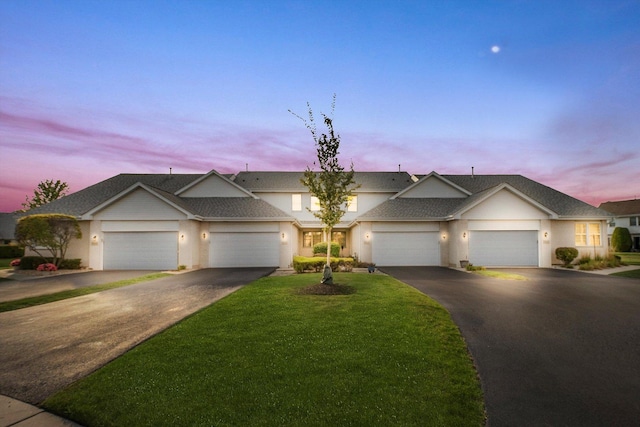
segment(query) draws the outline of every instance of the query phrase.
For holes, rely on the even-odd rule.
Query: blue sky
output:
[[[55,1],[1,0],[0,11],[0,211],[16,210],[41,180],[66,180],[73,192],[119,173],[180,173],[235,172],[249,170],[302,170],[314,160],[315,152],[309,132],[288,110],[305,115],[308,101],[315,112],[329,113],[333,93],[337,95],[334,123],[342,138],[341,157],[344,165],[352,161],[356,170],[405,170],[413,174],[452,173],[522,174],[594,205],[605,201],[635,198],[640,193],[640,0],[578,1],[134,1]]]

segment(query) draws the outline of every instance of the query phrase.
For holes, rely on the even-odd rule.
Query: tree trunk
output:
[[[332,272],[330,264],[331,248],[331,228],[326,228],[327,251],[327,258],[325,267],[323,273],[323,277],[321,283],[331,285],[333,285],[333,281]]]

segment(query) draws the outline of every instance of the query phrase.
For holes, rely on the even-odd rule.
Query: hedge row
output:
[[[326,257],[310,257],[294,256],[293,265],[294,270],[298,273],[302,273],[306,271],[312,271],[319,272],[323,270],[326,263]],[[354,258],[342,258],[332,257],[330,260],[330,265],[333,271],[352,271],[354,263]]]
[[[313,245],[313,252],[314,256],[320,254],[324,254],[326,257],[327,251],[327,242],[321,242]],[[335,257],[339,257],[340,253],[340,249],[341,249],[339,244],[335,242],[331,242],[331,251],[330,256]]]
[[[24,248],[23,248],[19,246],[0,246],[0,258],[18,258],[24,256]]]
[[[53,262],[53,258],[44,258],[37,256],[25,256],[20,259],[20,269],[25,270],[36,270],[40,264],[49,263]],[[81,268],[81,259],[63,259],[58,267],[60,269],[68,269],[72,270]]]

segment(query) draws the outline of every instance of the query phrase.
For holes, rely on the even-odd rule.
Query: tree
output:
[[[25,211],[48,203],[66,195],[69,187],[67,183],[59,180],[55,181],[51,180],[45,180],[47,181],[40,182],[34,191],[33,197],[30,200],[28,194],[26,197],[26,202],[22,204]]]
[[[611,246],[614,252],[626,252],[630,251],[633,245],[632,237],[628,228],[620,227],[616,227],[612,233],[611,242]]]
[[[322,223],[328,246],[330,242],[331,232],[334,226],[339,223],[346,210],[346,205],[359,185],[355,183],[354,176],[353,163],[351,163],[350,170],[346,172],[340,164],[337,157],[339,153],[340,137],[334,130],[332,118],[322,113],[323,122],[327,129],[327,134],[318,132],[310,104],[307,102],[309,119],[305,119],[289,110],[294,115],[300,119],[310,131],[314,140],[317,153],[317,159],[320,170],[319,174],[308,167],[305,171],[301,182],[309,189],[310,193],[318,199],[320,208],[317,212],[308,208]],[[333,284],[333,279],[330,264],[330,251],[327,250],[327,260],[324,271],[322,283]],[[334,111],[336,97],[334,93],[331,113]]]
[[[23,217],[18,220],[16,227],[16,238],[21,245],[40,255],[44,259],[48,258],[41,251],[46,250],[53,259],[53,263],[58,267],[65,257],[68,246],[73,238],[80,239],[82,235],[79,223],[75,217],[61,214],[37,214]]]

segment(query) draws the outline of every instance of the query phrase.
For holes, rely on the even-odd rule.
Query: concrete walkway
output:
[[[23,402],[4,395],[0,395],[0,427],[60,427],[78,426],[80,425],[47,412],[40,408]]]

